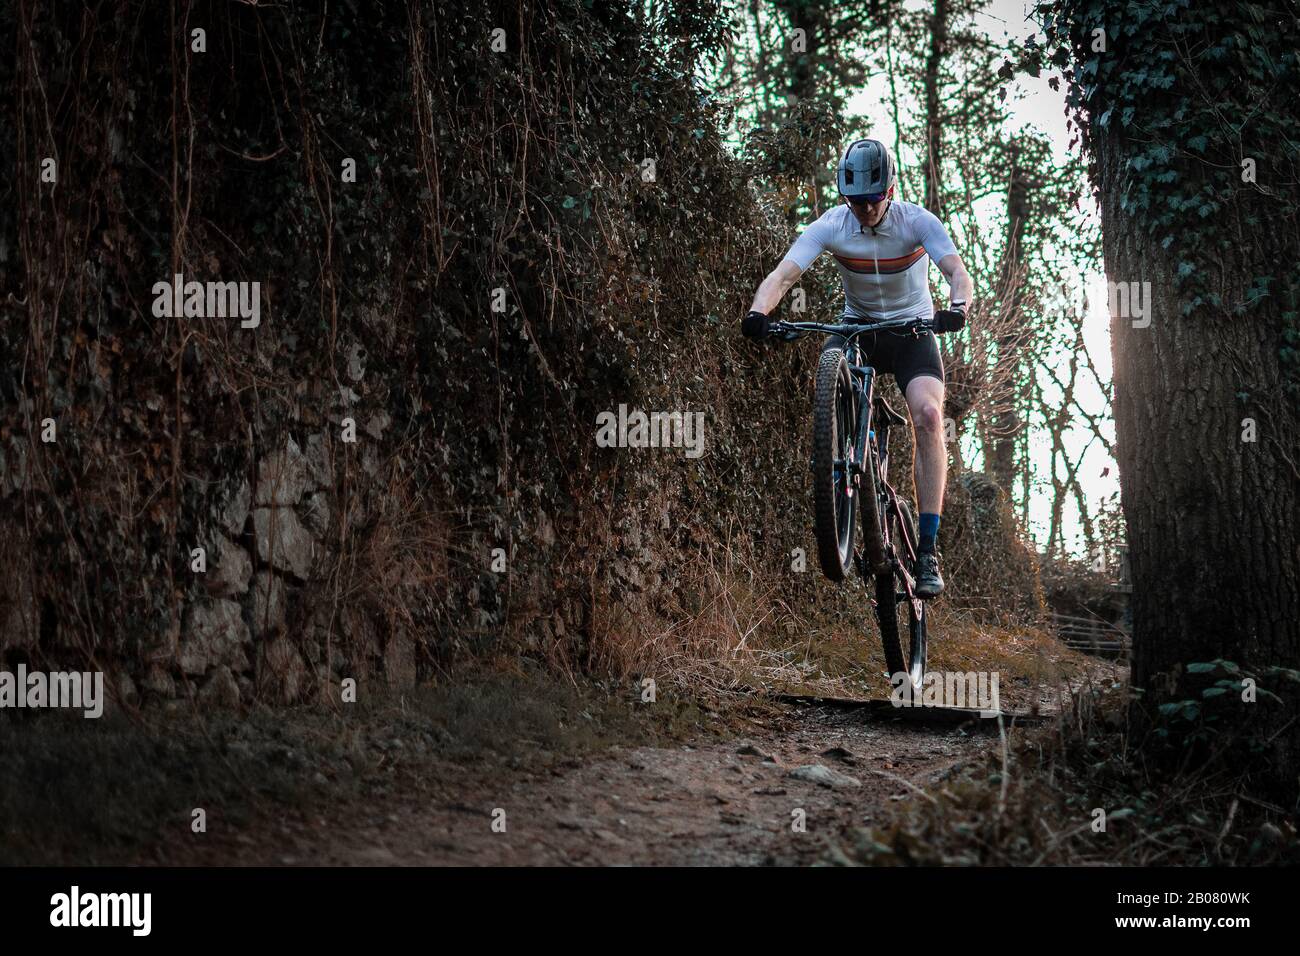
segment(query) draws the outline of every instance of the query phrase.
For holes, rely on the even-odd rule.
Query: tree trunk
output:
[[[940,112],[940,68],[947,51],[948,21],[948,0],[935,0],[933,12],[930,21],[930,41],[924,75],[925,121],[926,125],[926,155],[924,159],[925,177],[925,207],[937,215],[941,215],[941,198],[942,118]]]
[[[1172,283],[1178,248],[1167,251],[1120,205],[1128,157],[1144,147],[1113,132],[1099,136],[1097,154],[1106,272],[1110,282],[1151,282],[1150,325],[1139,329],[1131,317],[1111,318],[1118,464],[1133,583],[1133,684],[1147,691],[1147,704],[1179,698],[1182,665],[1222,658],[1253,668],[1300,664],[1300,477],[1296,464],[1297,417],[1283,395],[1279,348],[1283,306],[1273,297],[1242,318],[1205,305],[1184,317]],[[1223,259],[1225,301],[1237,301],[1262,262],[1290,270],[1300,256],[1295,237],[1294,209],[1269,199],[1244,197],[1226,205],[1219,228],[1236,240]],[[1282,708],[1258,703],[1276,713],[1272,769],[1293,787],[1300,748],[1300,724]],[[1257,442],[1243,441],[1244,419],[1256,418]]]
[[[796,30],[804,30],[805,49],[801,51],[794,50],[790,39],[785,42],[785,58],[786,66],[785,89],[787,105],[812,98],[817,92],[814,65],[821,54],[821,42],[818,12],[806,3],[798,2],[785,2],[778,4],[788,19],[789,28],[786,32],[787,37],[793,37]]]
[[[994,417],[992,424],[993,445],[989,459],[989,473],[1011,498],[1016,468],[1015,456],[1018,434],[1022,426],[1017,417],[1021,334],[1019,314],[1023,297],[1021,264],[1027,205],[1026,172],[1019,163],[1019,150],[1013,140],[1007,153],[1010,164],[1007,209],[1008,220],[1005,247],[1000,265],[998,288],[1006,321],[1006,333],[999,336],[994,381],[998,387],[993,399]]]

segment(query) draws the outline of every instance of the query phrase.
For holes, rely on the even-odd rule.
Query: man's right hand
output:
[[[771,321],[769,317],[763,313],[751,310],[742,321],[741,328],[742,334],[746,337],[757,340],[765,339],[770,332]]]

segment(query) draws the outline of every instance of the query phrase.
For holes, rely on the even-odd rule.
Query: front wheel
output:
[[[814,531],[822,572],[832,581],[843,581],[852,570],[857,492],[854,487],[850,457],[857,414],[857,401],[847,363],[840,349],[827,349],[821,355],[816,377],[814,404],[812,461],[814,502]]]
[[[920,699],[926,666],[928,632],[927,621],[927,608],[925,602],[898,590],[901,579],[892,572],[876,576],[876,608],[891,686],[899,673],[904,674],[911,687],[915,699]],[[905,560],[899,516],[906,522],[913,542],[917,540],[917,528],[909,507],[904,501],[898,501],[898,515],[890,514],[891,540],[899,560]],[[908,652],[905,658],[901,639],[901,620],[907,621]]]

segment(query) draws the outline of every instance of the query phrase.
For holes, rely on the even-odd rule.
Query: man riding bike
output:
[[[828,211],[803,231],[783,260],[763,281],[742,324],[742,334],[759,340],[768,336],[771,314],[786,293],[824,250],[832,253],[839,267],[845,292],[847,321],[869,322],[928,316],[935,310],[928,288],[926,255],[937,264],[950,286],[950,306],[934,316],[952,330],[962,328],[974,285],[945,228],[935,215],[916,204],[895,200],[896,168],[887,146],[875,139],[860,139],[847,146],[837,167],[837,186],[845,203]],[[874,368],[893,374],[907,403],[914,430],[914,482],[920,514],[915,594],[924,599],[936,598],[944,589],[936,547],[946,476],[947,459],[943,433],[944,371],[936,339],[932,331],[919,336],[886,331],[859,337]],[[840,347],[840,336],[828,336],[822,350]]]

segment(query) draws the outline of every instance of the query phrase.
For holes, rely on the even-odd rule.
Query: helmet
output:
[[[895,182],[896,170],[893,158],[885,144],[872,138],[853,141],[845,150],[837,166],[837,184],[840,195],[849,198],[886,192]]]

